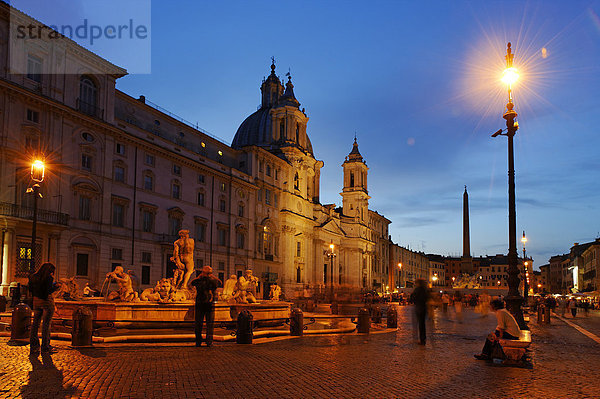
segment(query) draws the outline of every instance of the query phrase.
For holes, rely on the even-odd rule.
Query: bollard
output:
[[[381,307],[378,305],[377,305],[372,308],[371,318],[372,322],[377,324],[382,322],[382,316]]]
[[[398,324],[398,314],[396,306],[390,305],[388,306],[387,315],[387,328],[397,328]]]
[[[296,308],[291,311],[290,322],[290,336],[303,336],[304,325],[303,322],[303,313],[301,309]]]
[[[331,314],[333,315],[337,315],[338,313],[338,303],[336,302],[332,302],[331,306],[330,304]]]
[[[357,331],[358,333],[369,334],[370,326],[370,318],[368,309],[364,308],[360,308],[358,312],[358,320]]]
[[[29,338],[31,323],[32,312],[30,307],[23,303],[19,303],[14,308],[12,313],[11,328],[11,337],[7,345],[16,346],[21,346],[29,344]]]
[[[0,295],[0,312],[6,312],[7,302],[6,296]]]
[[[550,324],[550,312],[551,310],[549,306],[546,306],[544,312],[544,323],[546,324]]]
[[[73,312],[72,317],[73,326],[72,327],[72,347],[92,346],[93,320],[93,315],[90,309],[87,307],[80,306]]]
[[[243,310],[238,314],[237,321],[236,343],[241,344],[252,344],[253,334],[253,316],[251,312],[247,310]]]
[[[539,305],[538,306],[537,323],[542,325],[543,321],[544,310],[545,306],[541,304]]]

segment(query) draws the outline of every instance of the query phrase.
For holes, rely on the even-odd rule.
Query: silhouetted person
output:
[[[215,304],[217,298],[216,291],[218,287],[221,283],[220,280],[212,275],[212,268],[209,266],[204,266],[201,275],[191,282],[192,286],[196,287],[195,312],[195,328],[196,346],[201,346],[202,340],[202,331],[204,319],[206,321],[206,337],[204,341],[209,348],[212,344],[213,340]]]
[[[55,307],[54,300],[52,293],[60,287],[60,283],[55,283],[54,278],[55,266],[51,263],[44,263],[36,272],[29,277],[29,288],[33,296],[33,319],[30,332],[30,354],[37,356],[40,351],[40,345],[38,333],[40,322],[43,322],[42,331],[42,338],[41,353],[53,353],[57,350],[50,346],[50,325]]]
[[[425,321],[427,316],[427,303],[430,297],[430,294],[427,288],[427,284],[425,280],[419,279],[416,282],[416,287],[413,292],[411,296],[415,307],[415,315],[417,320],[417,324],[419,335],[419,344],[425,345],[426,341],[426,325]]]

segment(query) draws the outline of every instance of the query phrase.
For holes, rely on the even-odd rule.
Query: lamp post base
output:
[[[529,330],[528,326],[524,319],[521,305],[524,299],[519,295],[514,296],[509,296],[505,297],[506,306],[509,311],[515,318],[521,330]]]

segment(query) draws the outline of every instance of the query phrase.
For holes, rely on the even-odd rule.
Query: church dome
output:
[[[242,122],[237,131],[232,142],[232,147],[236,149],[253,145],[263,147],[271,150],[288,146],[295,146],[314,157],[311,141],[305,131],[307,118],[303,108],[301,112],[299,108],[300,103],[295,97],[291,77],[288,72],[288,81],[284,87],[281,80],[275,73],[274,59],[271,68],[271,73],[268,78],[263,80],[261,87],[262,100],[261,107]]]

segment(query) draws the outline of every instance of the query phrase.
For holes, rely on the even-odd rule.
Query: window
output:
[[[121,260],[123,259],[122,254],[122,249],[120,248],[112,248],[111,253],[111,259],[116,260]]]
[[[226,201],[224,199],[220,199],[219,202],[219,209],[221,212],[225,212],[226,210]]]
[[[155,219],[154,213],[148,210],[143,210],[142,213],[142,230],[145,232],[153,232],[154,228],[154,217]]]
[[[150,174],[145,174],[144,177],[144,189],[151,191],[153,190],[153,184],[154,180],[152,175]]]
[[[245,245],[245,236],[244,232],[240,231],[239,230],[236,234],[237,248],[240,249],[244,249]]]
[[[227,244],[227,230],[223,229],[225,228],[221,228],[219,229],[218,230],[218,245],[222,246],[226,246]]]
[[[205,196],[204,192],[198,192],[197,199],[197,204],[201,206],[204,206],[205,204]]]
[[[79,214],[78,216],[80,220],[90,220],[91,213],[90,212],[90,203],[91,201],[89,197],[84,196],[80,196],[79,199]]]
[[[294,188],[295,190],[299,190],[299,177],[297,171],[294,176]]]
[[[266,167],[266,174],[267,176],[271,176],[271,168],[270,164],[267,164]]]
[[[268,205],[272,204],[271,203],[271,190],[267,189],[265,191],[265,203]]]
[[[259,189],[257,192],[257,198],[258,202],[262,202],[262,189]]]
[[[114,171],[114,177],[115,181],[124,183],[125,181],[125,171],[124,167],[120,166],[115,166]]]
[[[301,269],[302,268],[298,267],[296,269],[296,283],[300,283],[302,282],[301,279]]]
[[[354,187],[354,173],[350,173],[350,187]]]
[[[196,224],[195,228],[196,226],[195,236],[196,240],[200,242],[205,242],[206,230],[206,224],[201,222]]]
[[[205,182],[205,175],[201,174],[198,174],[198,183],[200,184],[204,184]]]
[[[93,142],[94,140],[94,136],[91,134],[87,132],[85,132],[82,134],[82,138],[86,141],[89,142]]]
[[[283,121],[281,121],[280,124],[280,139],[284,139],[285,137],[285,125]]]
[[[259,161],[259,172],[263,172],[263,162],[261,161]]]
[[[221,261],[219,261],[218,264],[218,270],[225,270],[225,262]]]
[[[155,166],[155,159],[154,155],[150,154],[145,154],[145,164],[149,165],[150,166]]]
[[[41,83],[42,67],[42,59],[29,54],[27,61],[27,78],[36,82]]]
[[[180,218],[173,215],[174,216],[169,216],[168,220],[169,234],[170,235],[174,236],[178,235],[179,231],[181,230],[182,220]]]
[[[35,123],[39,123],[39,112],[35,111],[31,109],[27,109],[27,113],[26,117],[27,121],[29,121]]]
[[[150,252],[142,252],[142,263],[152,263],[152,253]]]
[[[220,190],[223,192],[227,191],[226,190],[226,184],[224,183],[220,183]]]
[[[301,256],[301,242],[299,241],[297,241],[296,250],[296,256],[299,257]]]
[[[142,268],[141,284],[143,285],[147,285],[150,284],[150,266],[146,265],[143,265]]]
[[[79,276],[87,276],[88,274],[88,270],[89,254],[79,253],[77,253],[76,258],[76,275]]]
[[[244,213],[245,209],[243,208],[245,208],[244,204],[239,204],[238,207],[238,216],[240,217],[244,217]]]
[[[173,163],[172,172],[173,174],[179,176],[181,176],[181,166],[174,164]]]
[[[79,110],[89,115],[96,116],[97,110],[97,88],[95,84],[89,77],[83,76],[80,81],[80,91],[79,106]]]
[[[115,151],[117,154],[124,155],[125,153],[125,145],[124,145],[121,143],[116,143],[115,146]]]
[[[119,203],[114,203],[113,206],[112,218],[112,222],[113,226],[120,227],[124,227],[124,205]]]
[[[277,194],[274,194],[273,196],[274,202],[274,206],[277,206],[278,204],[278,198]]]
[[[176,199],[180,199],[181,197],[181,187],[179,183],[177,182],[173,182],[171,188],[172,198]]]
[[[91,171],[92,165],[92,158],[90,155],[86,154],[82,154],[81,163],[82,169],[86,171]]]
[[[300,126],[298,123],[296,126],[296,130],[295,135],[296,143],[299,144],[299,136]]]
[[[276,181],[277,179],[278,181],[278,169],[273,170],[275,171],[275,176],[274,176]]]

